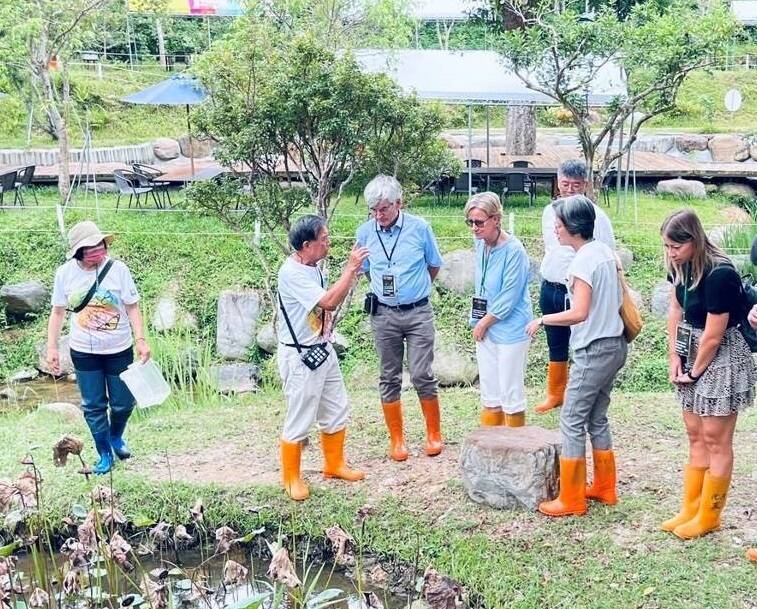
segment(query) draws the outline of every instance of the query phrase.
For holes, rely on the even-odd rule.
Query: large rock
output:
[[[9,284],[5,285],[0,288],[0,301],[5,307],[6,313],[11,315],[20,317],[32,313],[38,313],[46,309],[49,302],[49,291],[40,281],[31,281],[17,284]]]
[[[273,322],[269,322],[260,327],[256,335],[256,343],[259,349],[267,353],[271,354],[275,353],[278,347],[278,341]]]
[[[616,249],[616,253],[621,262],[624,272],[627,273],[631,267],[634,259],[633,252],[629,249],[623,246],[618,246]]]
[[[558,465],[561,448],[559,432],[530,426],[518,428],[498,427],[481,427],[473,431],[464,441],[460,455],[463,485],[470,498],[477,503],[484,503],[496,508],[536,510],[540,502],[553,498],[558,493],[559,469]]]
[[[235,363],[231,364],[223,364],[215,365],[210,368],[210,377],[218,392],[224,394],[231,394],[252,392],[257,390],[262,376],[261,369],[256,365],[244,363]]]
[[[221,293],[218,300],[217,325],[217,350],[220,356],[227,359],[245,360],[248,350],[254,343],[256,331],[256,326],[261,310],[259,294],[253,290],[245,290],[235,291],[229,290]]]
[[[709,138],[705,135],[685,134],[676,136],[675,141],[676,146],[681,152],[688,153],[696,151],[704,151],[708,149]]]
[[[38,407],[38,411],[43,412],[47,412],[58,416],[68,422],[73,423],[83,420],[83,414],[81,408],[74,404],[66,402],[54,402],[50,403],[42,404]]]
[[[84,185],[86,190],[93,191],[99,193],[115,193],[119,192],[118,185],[114,182],[108,182],[100,180],[96,182],[88,182]]]
[[[651,311],[654,316],[661,318],[667,317],[672,293],[672,286],[668,281],[657,282],[653,289],[651,297]]]
[[[749,154],[749,149],[748,142],[743,138],[737,135],[715,135],[710,140],[708,146],[712,155],[713,161],[720,162],[733,162],[736,160],[744,160]],[[746,149],[746,156],[743,155]],[[744,157],[740,159],[737,157]]]
[[[749,199],[755,198],[756,194],[754,188],[748,184],[733,182],[728,182],[720,185],[718,189],[723,195]]]
[[[190,140],[189,136],[185,135],[180,137],[178,141],[182,155],[186,157],[202,158],[211,156],[213,150],[217,142],[209,138],[201,138],[191,137],[191,149],[190,146]]]
[[[74,368],[72,363],[68,341],[68,336],[62,336],[58,341],[58,345],[60,369],[59,376],[63,377],[74,373]],[[47,341],[43,341],[36,346],[36,350],[38,355],[37,369],[41,372],[50,376],[54,376],[52,371],[47,364]]]
[[[749,151],[750,153],[750,158],[753,160],[757,161],[757,141],[751,143]]]
[[[475,252],[471,249],[466,249],[462,250],[456,250],[445,254],[443,258],[444,263],[438,274],[436,282],[440,285],[449,290],[462,294],[473,292],[475,279]]]
[[[334,331],[333,336],[333,340],[332,345],[337,356],[339,357],[343,357],[349,349],[350,345],[349,339],[341,333]]]
[[[176,326],[178,313],[178,305],[174,296],[170,295],[166,295],[159,298],[154,310],[152,317],[152,325],[154,329],[160,332],[171,330]]]
[[[153,154],[160,160],[167,161],[175,159],[179,157],[181,153],[179,142],[170,138],[159,138],[153,142]]]
[[[440,386],[468,386],[474,383],[478,377],[478,371],[476,363],[473,357],[468,355],[462,348],[437,334],[435,342],[433,369]]]
[[[17,371],[11,375],[8,379],[8,383],[12,384],[17,383],[22,383],[32,381],[39,377],[39,370],[32,368],[26,368]]]
[[[540,262],[535,258],[529,255],[529,273],[528,282],[531,284],[541,284]]]
[[[678,178],[675,179],[665,180],[658,181],[656,189],[659,194],[669,194],[689,198],[705,199],[707,195],[703,182],[696,180],[689,180]]]

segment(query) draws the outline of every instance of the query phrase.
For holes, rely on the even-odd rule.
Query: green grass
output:
[[[130,266],[139,287],[148,319],[156,300],[171,283],[177,284],[179,305],[198,320],[197,340],[214,348],[217,298],[224,288],[264,288],[261,264],[241,236],[229,233],[219,221],[190,212],[114,211],[114,196],[101,194],[99,221],[91,193],[86,201],[80,193],[64,216],[67,227],[84,218],[96,219],[104,229],[117,234],[112,251]],[[0,284],[37,279],[51,288],[55,268],[63,261],[64,249],[51,205],[58,200],[55,192],[49,189],[40,191],[41,207],[0,212]],[[639,195],[637,225],[632,200],[617,208],[614,198],[608,211],[613,221],[618,242],[633,251],[635,261],[629,273],[629,282],[648,302],[654,285],[664,279],[658,230],[665,215],[682,205],[680,200],[643,194]],[[667,386],[666,361],[662,322],[647,315],[649,324],[632,348],[629,363],[619,380],[624,390],[658,390]],[[471,237],[462,220],[463,197],[444,206],[433,206],[427,198],[413,200],[411,210],[431,221],[443,252],[470,247]],[[45,316],[14,325],[0,336],[0,379],[19,368],[34,364],[34,344],[45,337]],[[438,328],[470,354],[474,350],[464,313],[470,304],[465,296],[439,291],[434,297]],[[338,265],[345,259],[357,226],[366,217],[363,203],[354,204],[354,197],[345,197],[333,221],[331,266]],[[534,208],[528,208],[523,201],[513,197],[508,203],[508,212],[513,212],[515,232],[536,261],[542,256],[540,215],[547,198],[542,197]],[[375,361],[371,337],[365,333],[358,295],[340,329],[353,343],[344,367],[349,371],[358,363]],[[544,337],[540,333],[530,355],[529,384],[541,384],[546,361]],[[721,223],[718,210],[727,201],[718,198],[691,203],[707,226]],[[275,247],[264,240],[263,245],[269,267],[276,270],[281,258]],[[532,286],[533,303],[538,303],[537,285]],[[261,355],[252,350],[250,358],[261,361]]]

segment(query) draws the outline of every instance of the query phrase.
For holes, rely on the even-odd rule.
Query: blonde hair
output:
[[[479,209],[491,217],[502,217],[502,207],[499,196],[496,193],[487,191],[473,195],[467,202],[464,209],[464,214],[466,218],[472,209]]]
[[[662,236],[677,244],[693,243],[694,253],[690,262],[692,283],[686,289],[694,289],[706,274],[716,265],[729,262],[728,258],[722,250],[710,241],[705,232],[700,220],[694,211],[690,209],[681,209],[670,214],[663,223],[660,232]],[[682,266],[672,263],[665,249],[664,258],[666,269],[674,281],[675,285],[680,285],[684,283],[685,279]]]

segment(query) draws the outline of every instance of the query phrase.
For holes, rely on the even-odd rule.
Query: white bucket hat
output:
[[[110,245],[114,238],[112,234],[103,234],[94,222],[90,221],[82,221],[73,226],[68,233],[68,242],[69,248],[66,254],[66,259],[71,259],[80,248],[85,247],[91,247],[96,245],[105,240],[106,245]]]

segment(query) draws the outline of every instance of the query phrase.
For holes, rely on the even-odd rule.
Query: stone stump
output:
[[[540,502],[554,498],[558,494],[559,480],[559,460],[561,445],[558,432],[532,426],[518,428],[498,427],[478,427],[464,441],[460,456],[463,485],[472,501],[503,509],[519,509],[536,510]]]

